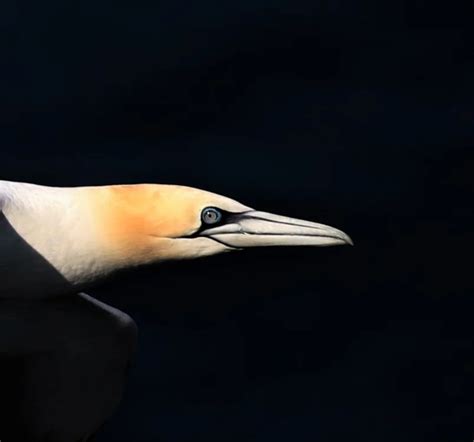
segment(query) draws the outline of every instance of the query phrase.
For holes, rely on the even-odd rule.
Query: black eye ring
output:
[[[217,209],[213,207],[208,207],[202,210],[201,217],[202,222],[209,225],[216,224],[221,221],[222,217],[222,213]]]

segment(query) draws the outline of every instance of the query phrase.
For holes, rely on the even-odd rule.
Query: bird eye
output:
[[[205,208],[202,212],[201,216],[202,220],[205,224],[214,224],[218,223],[221,219],[222,215],[220,211],[214,208]]]

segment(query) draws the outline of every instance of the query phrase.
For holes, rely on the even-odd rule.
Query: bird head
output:
[[[255,210],[232,199],[209,192],[184,186],[144,184],[140,185],[109,186],[103,188],[102,198],[96,199],[97,205],[95,211],[100,214],[99,218],[103,237],[108,245],[108,250],[118,259],[125,260],[130,265],[176,259],[187,259],[254,247],[281,246],[327,246],[352,244],[350,237],[340,230],[326,225]]]

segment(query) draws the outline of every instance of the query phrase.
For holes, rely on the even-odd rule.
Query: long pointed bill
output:
[[[322,224],[256,211],[250,211],[229,216],[227,224],[201,231],[200,235],[211,238],[233,248],[243,248],[265,246],[329,246],[349,244],[353,245],[351,238],[345,233],[335,228]]]

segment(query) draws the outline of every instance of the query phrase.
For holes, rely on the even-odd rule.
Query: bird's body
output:
[[[128,315],[83,293],[44,300],[26,300],[0,299],[0,409],[0,432],[2,440],[14,442],[73,442],[86,441],[94,435],[119,404],[136,342],[137,330],[135,323]]]
[[[112,412],[118,402],[135,335],[135,325],[128,316],[79,292],[119,270],[174,259],[189,259],[257,246],[313,245],[318,246],[352,244],[350,238],[339,230],[322,224],[256,211],[232,199],[201,190],[183,186],[148,184],[63,188],[0,181],[0,366],[14,358],[25,358],[28,384],[22,394],[28,405],[20,404],[18,412],[26,422],[19,424],[26,432],[28,441],[55,441],[86,440]],[[7,424],[14,435],[16,426],[13,418]],[[75,382],[88,388],[70,388],[69,382]],[[86,413],[87,404],[95,404]],[[57,408],[59,402],[65,406]]]

